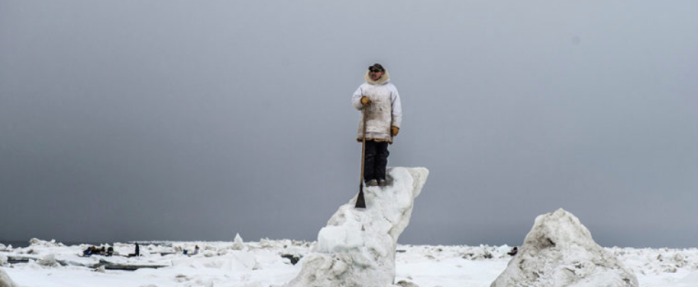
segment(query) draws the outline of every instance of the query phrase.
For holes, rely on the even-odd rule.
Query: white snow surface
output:
[[[328,222],[327,226],[320,230],[317,243],[312,252],[301,261],[302,269],[298,276],[284,286],[289,287],[318,287],[331,286],[354,287],[378,287],[391,286],[395,277],[395,256],[398,238],[409,223],[415,199],[420,193],[428,175],[427,168],[407,168],[398,167],[387,170],[393,184],[383,187],[376,186],[363,189],[367,208],[355,209],[355,198],[340,207]]]
[[[622,265],[614,255],[595,243],[588,229],[582,225],[578,218],[563,209],[553,212],[536,217],[534,226],[526,237],[523,244],[518,253],[510,262],[504,271],[490,287],[562,287],[566,286],[585,287],[638,287],[637,277]]]
[[[141,252],[144,256],[128,258],[118,255],[110,257],[95,255],[88,257],[79,256],[89,245],[77,245],[67,246],[36,244],[22,248],[13,248],[0,253],[10,258],[26,258],[29,262],[12,263],[1,267],[18,287],[91,287],[95,286],[114,287],[214,286],[237,287],[265,287],[284,284],[294,278],[301,270],[301,264],[292,265],[289,259],[281,257],[286,254],[307,256],[318,243],[285,239],[281,240],[262,239],[254,242],[247,242],[246,250],[235,250],[232,239],[226,242],[141,242]],[[396,282],[407,281],[422,287],[485,287],[490,285],[506,268],[512,257],[506,254],[512,247],[482,245],[478,246],[404,245],[398,244],[396,256]],[[604,249],[612,254],[636,276],[641,287],[698,287],[698,248],[684,249],[645,249],[613,247]],[[142,268],[135,271],[107,270],[96,272],[94,265],[101,261],[106,262],[134,265],[166,266],[158,269]],[[112,246],[120,254],[133,253],[134,244],[127,243],[116,243]],[[36,262],[51,253],[60,264],[56,266],[42,266]],[[202,251],[199,255],[189,256],[173,252],[177,249],[191,249],[198,244]]]

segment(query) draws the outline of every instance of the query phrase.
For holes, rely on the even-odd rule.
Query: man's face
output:
[[[371,80],[376,81],[382,77],[384,73],[384,72],[379,69],[371,68],[369,71],[369,78],[370,76]]]

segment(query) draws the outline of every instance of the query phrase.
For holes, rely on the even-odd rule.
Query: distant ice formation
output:
[[[238,232],[235,237],[233,246],[233,250],[245,250],[245,246],[243,240],[239,234]]]
[[[324,287],[329,286],[360,287],[376,287],[393,286],[395,275],[395,255],[398,237],[409,224],[415,198],[419,195],[429,173],[426,168],[407,168],[398,167],[389,169],[388,174],[393,180],[391,185],[383,187],[369,187],[364,189],[367,209],[355,209],[355,198],[348,203],[341,206],[328,222],[327,226],[320,230],[317,243],[312,251],[300,261],[302,268],[298,276],[284,286],[289,287]]]
[[[491,285],[491,287],[560,287],[564,286],[575,287],[639,287],[637,277],[621,264],[613,254],[596,244],[587,228],[582,225],[577,217],[562,209],[554,212],[538,216],[532,229],[526,237],[523,245],[516,256],[509,262],[507,267]]]

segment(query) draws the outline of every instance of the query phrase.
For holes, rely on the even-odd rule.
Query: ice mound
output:
[[[532,229],[526,237],[523,245],[516,256],[509,262],[507,267],[491,285],[491,287],[560,287],[564,286],[575,287],[635,287],[639,286],[636,276],[621,265],[615,256],[595,243],[588,229],[581,224],[578,218],[562,209],[553,212],[538,216]]]
[[[7,273],[2,269],[0,269],[0,287],[14,287],[16,286]]]
[[[393,180],[391,185],[383,187],[373,187],[363,188],[367,209],[355,209],[355,197],[348,203],[341,206],[328,222],[327,226],[320,230],[316,244],[311,252],[300,261],[302,267],[298,276],[284,286],[289,287],[323,287],[332,286],[355,287],[379,287],[392,286],[395,275],[395,255],[398,238],[409,223],[415,198],[419,195],[429,173],[426,168],[408,168],[396,167],[388,170],[388,174]]]

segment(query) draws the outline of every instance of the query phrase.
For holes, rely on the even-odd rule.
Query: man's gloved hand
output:
[[[362,98],[360,100],[363,106],[366,106],[371,103],[371,101],[368,97],[364,96],[362,96]]]
[[[399,132],[399,128],[395,126],[392,126],[391,128],[391,132],[393,137],[397,136],[398,132]]]

